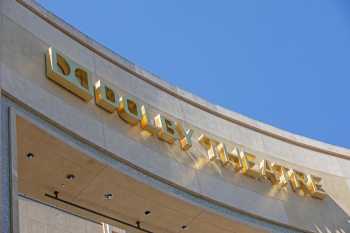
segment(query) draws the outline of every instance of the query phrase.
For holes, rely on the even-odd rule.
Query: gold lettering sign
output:
[[[327,195],[320,184],[321,178],[300,172],[293,169],[289,169],[276,163],[265,160],[260,161],[259,166],[256,162],[256,156],[236,147],[229,153],[224,143],[215,140],[203,134],[198,139],[199,144],[206,150],[206,155],[209,161],[220,161],[223,166],[232,165],[235,171],[239,172],[243,175],[259,180],[268,180],[273,185],[278,185],[281,187],[286,187],[289,183],[292,190],[299,195],[306,196],[308,195],[314,198],[322,199]]]
[[[240,154],[240,161],[242,169],[242,174],[249,176],[253,178],[258,178],[260,174],[259,175],[259,170],[257,165],[255,163],[256,156],[252,154],[247,153],[242,150],[241,149],[239,156]]]
[[[198,142],[207,150],[207,154],[208,158],[210,161],[214,161],[215,159],[219,159],[216,148],[217,142],[216,140],[211,139],[205,135],[203,134],[198,138]]]
[[[185,130],[180,123],[176,123],[176,129],[178,133],[179,137],[180,148],[185,151],[187,151],[192,145],[192,141],[191,139],[193,134],[193,130],[191,129],[189,129]]]
[[[46,55],[46,71],[47,77],[68,90],[82,99],[89,102],[93,97],[93,91],[90,72],[85,68],[66,57],[61,53],[51,47],[48,51]]]
[[[105,110],[111,113],[115,112],[119,105],[119,99],[114,90],[109,86],[102,81],[100,79],[97,83],[96,81],[94,88],[95,92],[95,100],[96,104]]]
[[[154,120],[151,119],[147,111],[145,106],[143,105],[141,108],[141,127],[144,131],[145,130],[154,135],[158,135],[157,134],[159,130],[155,125]]]
[[[173,144],[178,138],[178,134],[176,130],[176,126],[174,121],[171,120],[166,118],[159,114],[155,118],[155,124],[159,129],[158,133],[158,137],[162,140],[168,142],[166,143]]]
[[[277,178],[274,171],[273,172],[272,166],[270,162],[266,160],[262,160],[260,163],[260,172],[261,176],[270,181],[272,185],[277,184]]]
[[[128,123],[132,125],[134,125],[138,124],[139,121],[141,121],[141,110],[140,106],[136,101],[129,97],[125,96],[121,96],[119,100],[118,113],[121,118]]]
[[[216,149],[218,153],[219,160],[220,160],[223,166],[227,166],[230,162],[230,159],[229,154],[225,145],[226,144],[220,143],[216,146]]]
[[[132,126],[138,125],[142,131],[146,131],[151,135],[171,145],[177,143],[182,151],[189,151],[193,144],[192,138],[193,134],[193,130],[184,128],[181,123],[159,114],[154,117],[150,116],[147,105],[142,105],[136,100],[129,96],[121,95],[115,91],[113,87],[102,80],[98,80],[92,87],[90,72],[85,68],[79,65],[62,54],[53,48],[49,48],[46,58],[46,69],[47,77],[58,84],[84,100],[88,101],[95,95],[95,104],[111,114],[116,112],[121,119]],[[233,168],[233,171],[259,181],[266,181],[272,185],[276,185],[284,189],[288,188],[299,195],[322,199],[327,195],[322,187],[321,178],[316,176],[292,169],[267,160],[258,161],[255,155],[237,146],[230,149],[223,143],[202,133],[196,141],[205,151],[204,153],[210,163],[219,163],[224,167],[228,169]]]
[[[310,192],[311,196],[315,198],[322,199],[327,195],[320,182],[321,182],[321,179],[322,178],[311,175],[307,175],[307,183],[308,191]]]

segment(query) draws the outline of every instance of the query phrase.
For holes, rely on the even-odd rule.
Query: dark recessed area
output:
[[[188,226],[186,225],[182,225],[181,228],[183,230],[187,230],[188,228]]]
[[[70,180],[74,180],[75,179],[75,175],[73,174],[68,174],[66,177],[66,179]]]
[[[30,159],[34,158],[34,154],[30,153],[29,153],[26,155],[28,159]]]
[[[105,193],[104,196],[105,199],[110,200],[112,199],[113,195],[112,193]]]
[[[150,215],[151,213],[151,211],[149,210],[147,210],[143,213],[146,215]]]

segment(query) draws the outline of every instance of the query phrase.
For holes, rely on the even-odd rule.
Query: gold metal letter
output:
[[[215,146],[216,148],[217,142],[215,140],[211,139],[203,134],[198,138],[198,142],[207,150],[208,159],[211,161],[212,161],[218,158],[217,152]]]
[[[175,122],[168,119],[164,117],[159,114],[155,118],[155,124],[159,129],[158,136],[161,140],[165,141],[170,144],[173,144],[175,140],[179,139],[178,138],[178,135],[176,130],[176,126]]]
[[[119,99],[119,105],[117,109],[119,115],[123,120],[132,125],[136,125],[140,120],[141,122],[141,111],[139,105],[136,101],[131,98],[127,96],[121,96]]]
[[[235,170],[236,171],[240,171],[238,170],[242,169],[242,165],[241,160],[239,154],[240,156],[240,149],[236,147],[234,147],[234,148],[228,155],[229,162],[232,164]]]
[[[111,113],[112,113],[117,109],[118,105],[119,104],[118,99],[114,91],[103,82],[103,81],[100,80],[95,83],[95,100],[96,104],[105,110]]]
[[[93,96],[93,89],[90,72],[85,68],[66,57],[59,52],[55,48],[50,47],[46,55],[46,71],[47,77],[61,86],[65,88],[71,92],[85,101],[90,101]]]
[[[192,146],[192,142],[191,138],[193,134],[193,130],[191,129],[184,130],[184,129],[180,123],[176,123],[176,128],[179,136],[179,140],[180,146],[183,151],[186,151]]]
[[[223,143],[219,143],[216,147],[216,148],[218,152],[221,163],[225,166],[229,164],[230,160],[229,162],[229,155],[227,151],[226,147]]]
[[[271,164],[270,162],[266,160],[262,160],[260,163],[260,170],[261,176],[267,179],[272,183],[270,184],[275,184],[277,183],[277,179],[275,174],[273,170],[272,169]]]
[[[315,198],[322,199],[327,195],[325,191],[322,187],[321,182],[321,178],[319,177],[313,176],[311,175],[307,175],[307,183],[308,189],[310,193],[311,196]]]
[[[288,173],[289,181],[290,179],[290,184],[294,192],[296,192],[299,190],[303,191],[303,192],[307,191],[307,183],[305,174],[302,173],[292,169],[289,169]]]
[[[288,183],[289,177],[288,179],[287,169],[284,167],[275,163],[271,163],[271,168],[274,172],[277,179],[278,183],[281,187],[285,187]]]
[[[155,125],[154,120],[151,119],[146,109],[145,105],[142,105],[141,108],[141,127],[142,129],[147,131],[152,134],[155,135],[157,134],[159,130]]]
[[[242,174],[246,175],[253,178],[257,178],[260,176],[258,167],[255,163],[255,155],[247,153],[242,150],[241,150],[239,154],[240,156],[240,160],[242,167]]]

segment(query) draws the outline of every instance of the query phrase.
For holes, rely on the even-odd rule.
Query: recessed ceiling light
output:
[[[105,193],[104,195],[105,199],[110,200],[112,199],[113,195],[112,193]]]
[[[75,179],[75,175],[73,174],[69,174],[65,177],[69,180],[74,180]]]
[[[34,158],[34,154],[30,153],[29,153],[26,155],[28,159],[30,159]]]
[[[151,211],[149,210],[147,210],[143,213],[146,215],[150,215],[151,213]]]
[[[181,228],[183,230],[187,230],[188,228],[188,226],[186,225],[182,225]]]

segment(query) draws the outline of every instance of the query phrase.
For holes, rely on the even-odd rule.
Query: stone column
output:
[[[2,43],[5,34],[4,27],[4,12],[8,8],[10,4],[10,0],[0,0],[0,94],[0,104],[1,108],[0,119],[1,124],[0,125],[0,174],[0,228],[1,232],[17,232],[16,230],[12,229],[11,218],[12,213],[11,208],[11,203],[12,199],[11,197],[10,160],[10,148],[9,137],[10,133],[9,131],[10,127],[9,122],[9,106],[5,103],[5,99],[3,97],[2,81],[5,74],[3,62],[4,58],[4,54],[3,49],[4,43]]]

